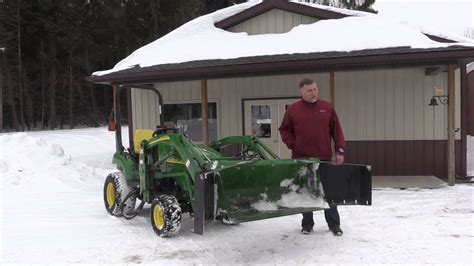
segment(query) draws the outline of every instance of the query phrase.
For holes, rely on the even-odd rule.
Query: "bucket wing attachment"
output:
[[[257,220],[300,213],[304,212],[321,210],[329,207],[328,203],[340,205],[371,205],[371,178],[370,167],[359,165],[352,165],[348,164],[336,165],[315,160],[263,160],[231,167],[220,171],[217,179],[220,198],[217,213],[228,223],[234,223]]]
[[[371,167],[366,165],[344,164],[336,165],[332,163],[322,161],[318,170],[323,186],[326,199],[328,203],[339,205],[371,205],[372,201],[371,194],[372,190]]]

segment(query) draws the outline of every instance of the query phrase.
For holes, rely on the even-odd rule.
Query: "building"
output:
[[[114,85],[127,85],[151,84],[162,93],[165,118],[190,129],[188,133],[198,140],[244,134],[256,134],[283,158],[289,157],[289,151],[282,142],[277,130],[286,106],[299,98],[297,85],[304,76],[317,80],[322,98],[331,101],[337,110],[347,141],[346,162],[372,165],[373,175],[405,175],[466,176],[466,137],[474,115],[468,103],[474,103],[472,89],[468,92],[466,64],[474,59],[474,44],[466,39],[427,32],[394,22],[381,19],[376,15],[318,5],[282,0],[248,1],[193,20],[165,36],[139,49],[116,65],[113,69],[94,73],[89,79],[93,82]],[[154,128],[159,123],[158,100],[153,92],[133,89],[129,95],[131,124],[130,133],[139,128]],[[196,127],[197,121],[205,121],[202,135]],[[428,105],[435,99],[438,106]]]

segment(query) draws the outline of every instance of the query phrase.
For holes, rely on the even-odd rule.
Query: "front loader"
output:
[[[111,215],[120,216],[130,219],[136,216],[145,203],[151,204],[150,220],[155,233],[163,238],[179,234],[182,213],[190,212],[194,220],[194,233],[204,234],[205,223],[218,219],[225,224],[233,224],[329,208],[329,204],[346,205],[371,205],[371,175],[370,166],[345,164],[336,165],[313,158],[293,160],[282,160],[255,136],[233,136],[212,142],[207,146],[195,143],[184,134],[173,128],[169,129],[158,127],[156,131],[146,130],[137,130],[127,150],[122,147],[121,137],[119,96],[121,91],[131,86],[121,86],[116,95],[116,132],[117,150],[113,157],[113,163],[117,165],[119,172],[109,174],[104,185],[104,201],[106,209]],[[163,102],[160,92],[152,87],[136,85],[132,87],[151,90],[157,93],[161,107]],[[238,153],[226,156],[222,152],[228,146],[238,147]],[[163,118],[160,114],[160,125],[163,125]]]

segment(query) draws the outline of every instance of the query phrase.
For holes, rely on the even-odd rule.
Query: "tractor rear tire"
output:
[[[180,230],[181,224],[181,208],[177,200],[174,196],[168,195],[161,195],[156,198],[152,201],[151,212],[151,221],[153,229],[158,236],[163,237],[172,237],[178,235]]]
[[[105,181],[104,186],[103,195],[104,193],[104,201],[105,207],[108,213],[115,216],[120,216],[123,214],[122,211],[128,214],[133,212],[135,208],[136,198],[132,196],[125,201],[123,205],[123,209],[120,208],[120,205],[125,197],[131,192],[134,188],[128,185],[125,177],[122,172],[116,172],[108,175]]]

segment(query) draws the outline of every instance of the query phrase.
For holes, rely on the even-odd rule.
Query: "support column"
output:
[[[116,102],[117,100],[116,93],[118,89],[118,85],[112,85],[113,93],[112,91],[113,95],[113,107],[112,107],[114,114],[114,119],[116,122],[117,117],[116,116]]]
[[[132,105],[132,90],[134,89],[128,89],[127,92],[127,118],[129,130],[128,129],[129,137],[129,147],[132,151],[134,145],[133,140],[134,130],[135,130],[133,126],[133,121],[132,112],[133,114]]]
[[[207,84],[207,80],[201,80],[201,100],[202,120],[202,136],[203,136],[202,140],[204,145],[208,145],[209,143],[209,137],[208,116],[208,105]]]
[[[448,145],[447,149],[448,153],[447,155],[448,163],[448,186],[454,186],[455,182],[455,121],[455,65],[449,65],[448,68],[448,130]]]
[[[461,162],[460,177],[465,179],[467,175],[467,136],[468,128],[469,104],[470,102],[468,96],[468,91],[467,68],[466,64],[462,64],[460,68],[460,85],[461,91],[460,96],[460,100],[461,132],[461,139],[460,158]]]
[[[122,139],[121,130],[121,125],[120,104],[120,89],[117,85],[113,85],[113,94],[114,92],[113,101],[113,105],[115,118],[116,130],[115,128],[116,144],[116,152],[121,152],[123,149]]]
[[[335,108],[336,103],[335,96],[335,74],[334,72],[330,72],[330,99],[333,106]]]

